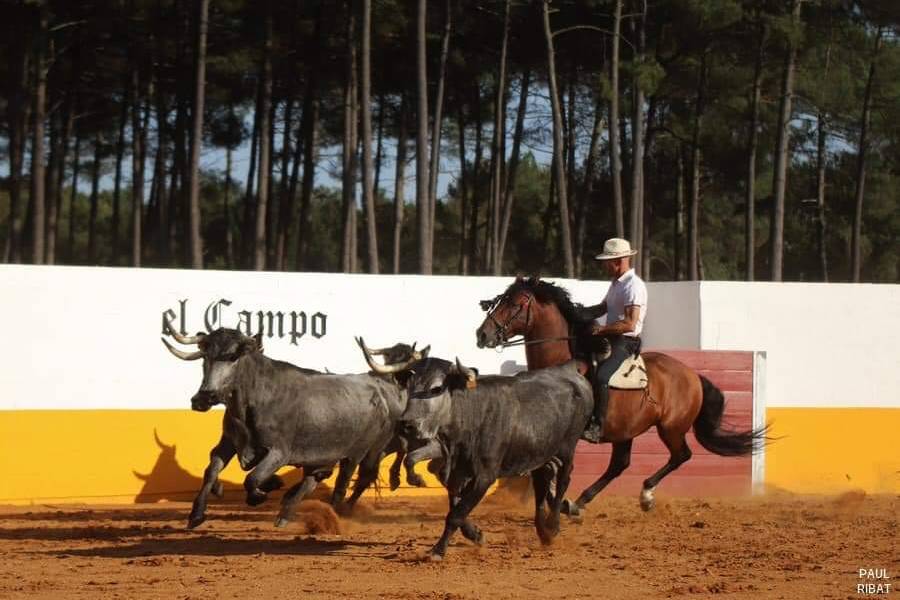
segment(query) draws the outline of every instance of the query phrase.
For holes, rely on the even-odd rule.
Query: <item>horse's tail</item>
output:
[[[725,400],[721,390],[704,377],[700,376],[703,391],[701,408],[693,426],[696,439],[707,450],[721,456],[743,456],[761,451],[769,439],[767,436],[768,425],[759,429],[743,431],[722,430],[721,423],[725,405]]]

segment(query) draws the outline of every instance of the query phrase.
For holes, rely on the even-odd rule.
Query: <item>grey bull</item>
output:
[[[265,500],[274,474],[281,467],[291,465],[303,468],[303,479],[284,494],[276,526],[284,526],[290,521],[297,503],[332,473],[335,463],[340,465],[332,502],[341,503],[353,471],[359,465],[359,476],[348,504],[352,506],[367,487],[377,478],[380,461],[386,452],[396,450],[395,424],[405,408],[405,391],[386,378],[371,374],[347,375],[324,374],[263,356],[261,336],[249,337],[235,330],[219,329],[207,335],[175,336],[180,343],[198,343],[198,350],[189,353],[174,348],[163,339],[168,349],[178,357],[187,360],[203,359],[203,381],[191,401],[193,410],[204,411],[219,403],[226,406],[222,439],[212,450],[201,489],[194,503],[189,520],[189,528],[198,525],[205,519],[206,503],[222,469],[237,454],[244,469],[252,469],[244,481],[248,504],[257,505]],[[409,349],[413,358],[427,356],[427,349],[419,352]]]
[[[404,435],[419,442],[420,448],[410,453],[406,460],[436,458],[445,464],[438,469],[451,501],[442,536],[431,550],[430,557],[438,561],[444,556],[452,536],[460,529],[465,537],[476,543],[483,541],[481,531],[467,517],[498,477],[531,474],[534,488],[535,508],[534,524],[541,542],[548,543],[559,533],[560,505],[570,480],[576,446],[592,411],[593,397],[589,383],[578,371],[574,363],[507,376],[477,377],[474,370],[442,359],[428,358],[407,365],[407,370],[389,369],[406,387],[408,394],[407,406],[401,418],[401,430]],[[555,476],[556,492],[550,491]],[[549,505],[549,513],[544,513],[544,502]]]

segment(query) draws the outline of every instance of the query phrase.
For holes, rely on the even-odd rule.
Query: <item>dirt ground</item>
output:
[[[636,497],[600,496],[592,503],[582,523],[563,520],[563,531],[553,546],[541,547],[531,523],[531,501],[505,489],[483,502],[472,515],[485,532],[485,545],[476,548],[458,534],[441,564],[421,560],[441,532],[446,502],[437,498],[365,500],[352,517],[337,518],[329,507],[314,500],[306,501],[296,522],[285,529],[273,529],[277,495],[255,510],[233,502],[212,504],[209,520],[194,531],[184,530],[189,504],[176,503],[117,506],[62,506],[0,507],[0,598],[171,598],[180,599],[314,597],[337,598],[608,598],[858,598],[859,568],[883,569],[900,586],[900,546],[897,532],[900,498],[893,495],[871,496],[856,491],[839,496],[795,496],[777,491],[762,497],[738,499],[667,499],[661,489],[655,511],[642,513]]]

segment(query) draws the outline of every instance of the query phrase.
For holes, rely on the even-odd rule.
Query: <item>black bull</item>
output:
[[[533,481],[535,502],[535,527],[542,542],[549,543],[559,530],[560,505],[569,484],[576,446],[593,408],[593,395],[589,384],[572,362],[556,367],[521,373],[515,376],[489,376],[478,378],[473,370],[441,359],[428,358],[410,365],[406,372],[394,372],[400,381],[405,381],[408,393],[407,407],[401,418],[402,431],[412,442],[425,445],[407,455],[407,460],[438,458],[444,462],[441,477],[448,491],[450,506],[442,536],[431,550],[431,559],[441,560],[456,529],[461,529],[465,538],[481,543],[481,531],[466,518],[498,478],[530,473]],[[554,475],[557,479],[555,492],[550,493]],[[543,507],[545,500],[550,507],[545,518]]]
[[[348,504],[352,505],[377,477],[380,460],[386,453],[402,450],[395,436],[395,426],[406,405],[406,392],[386,378],[370,374],[348,375],[323,374],[263,356],[260,338],[247,337],[235,330],[219,329],[209,334],[191,337],[173,336],[181,343],[198,343],[199,349],[191,354],[175,349],[163,340],[172,353],[186,360],[203,359],[203,382],[191,401],[193,410],[204,411],[219,403],[226,405],[222,437],[210,454],[210,461],[189,518],[189,527],[195,527],[204,521],[208,496],[214,490],[219,473],[237,453],[243,469],[252,469],[244,481],[248,504],[255,505],[265,501],[273,477],[279,468],[289,465],[303,467],[303,479],[285,493],[276,526],[285,526],[292,517],[297,503],[332,473],[335,464],[341,465],[333,496],[333,503],[342,502],[351,475],[358,464],[359,476]],[[409,355],[416,358],[427,355],[427,349],[417,353],[412,347]],[[409,483],[417,484],[415,475],[408,472]]]

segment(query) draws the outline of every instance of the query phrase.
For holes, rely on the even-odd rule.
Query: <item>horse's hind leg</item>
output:
[[[577,500],[573,503],[567,499],[562,502],[561,509],[562,513],[573,517],[579,516],[583,507],[587,504],[611,482],[629,467],[633,439],[625,441],[613,443],[613,449],[609,464],[606,471],[597,481],[582,492]]]
[[[670,451],[670,457],[667,463],[651,476],[643,482],[643,486],[640,496],[640,507],[645,511],[651,510],[655,503],[654,490],[663,478],[676,469],[692,457],[692,453],[686,441],[684,432],[676,433],[668,431],[658,426],[659,437]]]

